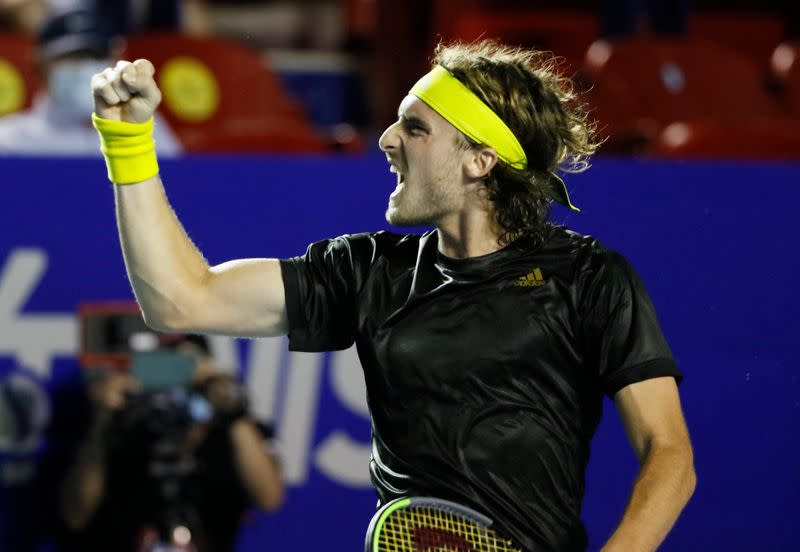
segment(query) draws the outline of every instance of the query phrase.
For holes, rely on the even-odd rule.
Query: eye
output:
[[[405,121],[403,125],[405,130],[410,134],[415,135],[420,135],[425,133],[425,129],[418,124],[413,122]]]

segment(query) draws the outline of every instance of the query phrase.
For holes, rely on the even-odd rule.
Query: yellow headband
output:
[[[527,157],[517,138],[500,117],[466,86],[453,76],[442,65],[437,65],[414,85],[409,92],[423,101],[457,129],[475,142],[492,147],[497,153],[499,159],[516,169],[523,170],[527,169]],[[571,202],[563,180],[551,171],[554,183],[551,187],[553,198],[574,210],[579,211]]]
[[[522,170],[527,169],[527,159],[524,151],[514,134],[499,117],[468,88],[441,66],[437,65],[411,88],[410,93],[422,100],[460,131],[475,142],[492,147],[502,161],[515,168]]]

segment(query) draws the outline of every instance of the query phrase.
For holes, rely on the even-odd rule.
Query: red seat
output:
[[[0,116],[21,110],[29,108],[35,95],[41,87],[41,82],[36,63],[36,47],[34,39],[26,34],[0,34]]]
[[[188,152],[242,151],[255,152],[320,152],[328,150],[327,141],[312,129],[301,106],[286,93],[277,77],[258,54],[235,42],[215,38],[188,36],[165,33],[155,33],[130,37],[121,58],[128,59],[147,58],[156,66],[156,79],[164,97],[160,110]]]
[[[352,45],[358,44],[361,45],[372,44],[378,35],[377,28],[377,8],[375,0],[345,0],[344,5],[344,16],[347,39]]]
[[[517,45],[549,51],[565,59],[566,72],[573,73],[580,68],[586,49],[598,36],[599,26],[596,16],[589,12],[569,11],[533,10],[529,9],[510,12],[496,12],[492,10],[476,10],[457,13],[449,26],[450,35],[444,38],[470,42],[483,38],[494,38],[508,44]]]
[[[613,144],[615,133],[637,133],[646,138],[655,137],[666,126],[675,121],[692,121],[743,122],[780,119],[780,107],[767,92],[761,74],[754,64],[735,52],[706,41],[637,37],[613,42],[597,41],[587,51],[585,70],[594,87],[588,96],[591,105],[595,107],[601,127],[605,124],[612,132],[605,134]]]
[[[708,12],[693,15],[690,24],[690,36],[697,39],[707,40],[735,51],[749,59],[761,69],[775,47],[782,39],[784,30],[783,23],[777,14],[763,13]]]
[[[639,104],[639,100],[633,93],[626,81],[619,79],[600,79],[588,85],[588,90],[582,93],[581,98],[589,110],[590,119],[596,123],[599,138],[603,140],[600,151],[605,154],[614,154],[627,155],[643,153],[649,143],[658,134],[659,126],[653,119],[642,116],[645,111]]]
[[[646,115],[666,123],[682,119],[700,119],[731,120],[773,118],[779,114],[778,107],[765,89],[763,80],[757,68],[747,59],[734,52],[705,41],[647,38],[633,38],[612,42],[598,41],[589,48],[586,59],[586,69],[593,81],[616,80],[625,82],[632,95],[640,99]]]
[[[741,159],[800,160],[800,121],[754,121],[737,123],[733,122],[724,123],[707,121],[701,122],[675,122],[663,129],[651,147],[650,153],[657,156],[670,158]]]

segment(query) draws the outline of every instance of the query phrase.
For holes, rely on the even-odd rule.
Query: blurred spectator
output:
[[[89,92],[91,76],[112,65],[111,45],[113,36],[104,20],[94,9],[79,8],[54,13],[45,23],[38,36],[38,62],[47,89],[37,96],[30,110],[0,118],[0,155],[33,155],[64,156],[99,155],[99,139],[91,124],[93,101]],[[180,153],[181,147],[166,123],[156,115],[155,139],[160,155],[173,156]]]
[[[601,33],[604,38],[617,38],[633,34],[645,28],[654,33],[673,36],[685,35],[688,30],[689,17],[692,4],[691,0],[604,0],[602,11],[602,28]],[[649,22],[649,26],[643,25]]]
[[[305,0],[301,2],[290,0],[204,0],[211,26],[216,35],[242,41],[255,48],[270,48],[313,51],[336,51],[343,47],[345,40],[345,8],[342,0]]]
[[[283,500],[283,482],[277,459],[267,446],[272,432],[249,417],[244,391],[236,381],[217,368],[202,336],[186,336],[149,356],[133,357],[132,373],[111,372],[89,378],[89,395],[94,408],[93,421],[62,486],[62,515],[65,527],[58,544],[60,550],[89,551],[189,550],[222,552],[232,550],[241,518],[250,503],[263,510],[275,510]],[[189,383],[165,385],[149,378],[171,377],[170,373],[186,373]],[[188,359],[191,371],[182,371]]]
[[[0,31],[32,33],[36,31],[41,25],[47,15],[49,8],[48,2],[44,0],[0,0]]]
[[[109,21],[114,34],[125,35],[142,32],[155,31],[178,31],[190,34],[204,35],[209,33],[209,27],[203,0],[93,0],[96,9]]]

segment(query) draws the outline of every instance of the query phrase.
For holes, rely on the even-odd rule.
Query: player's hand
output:
[[[161,100],[162,95],[155,82],[154,75],[155,70],[151,62],[145,59],[139,59],[134,62],[120,61],[112,68],[108,68],[92,77],[91,86],[95,104],[95,112],[99,117],[111,120],[134,123],[144,123],[153,115]]]

